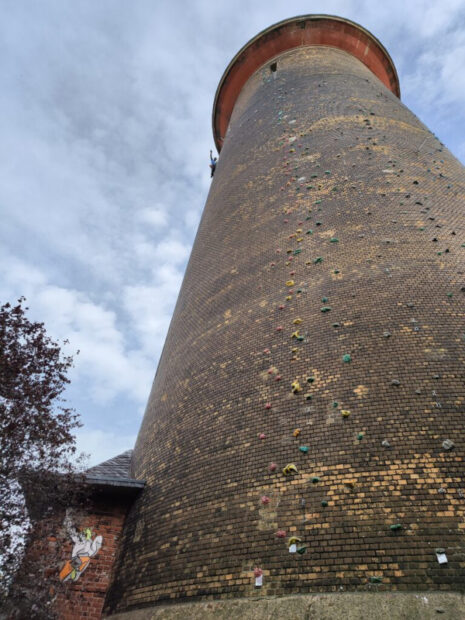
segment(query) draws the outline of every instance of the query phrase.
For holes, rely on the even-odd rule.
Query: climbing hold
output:
[[[254,576],[257,577],[261,577],[263,573],[262,569],[258,568],[255,568],[254,571]]]
[[[447,295],[447,297],[451,298],[453,297],[453,293],[452,292],[448,292]]]
[[[321,506],[323,507],[327,507],[328,506],[328,502],[326,500],[322,500],[321,502]]]
[[[293,324],[298,325],[302,323],[302,319],[301,318],[297,318],[293,320]]]
[[[264,495],[264,496],[261,497],[261,503],[264,505],[266,505],[270,503],[270,499],[269,497]]]
[[[320,480],[320,478],[316,476],[314,477],[313,477],[311,481],[312,481],[313,484],[317,484]]]
[[[288,546],[294,545],[301,542],[301,538],[294,536],[293,536],[288,539]]]
[[[333,243],[338,243],[339,241],[339,239],[335,237],[334,237],[330,239],[330,242]]]
[[[388,440],[387,441],[386,439],[381,442],[382,447],[386,448],[390,448],[391,446],[391,445]]]
[[[268,468],[270,472],[274,472],[277,468],[277,464],[275,463],[270,463],[269,467]]]
[[[337,408],[339,405],[340,404],[336,401],[332,401],[334,402],[332,404],[333,408]]]
[[[276,537],[279,538],[285,538],[286,536],[286,531],[284,530],[278,530],[276,533]]]
[[[332,272],[335,274],[339,274],[341,272],[337,269],[336,269]]]
[[[364,433],[360,432],[359,434],[358,432],[357,438],[358,440],[362,440],[364,436]]]
[[[444,548],[436,548],[435,551],[436,556],[439,564],[447,564],[448,562],[446,554]]]
[[[335,329],[336,328],[340,327],[340,323],[336,322],[337,323],[333,323],[332,325]]]
[[[321,303],[326,303],[328,302],[328,298],[326,297],[322,297],[321,301],[323,302]]]
[[[312,395],[310,394],[305,394],[305,397],[307,401],[312,400]]]
[[[344,354],[342,357],[343,362],[348,363],[352,362],[351,361],[351,355],[349,354]]]
[[[260,433],[259,435],[259,439],[262,440],[264,440],[266,437],[265,433]]]
[[[404,529],[403,528],[402,524],[398,523],[391,525],[390,528],[393,531],[398,531],[402,529]]]
[[[446,439],[442,444],[443,449],[447,451],[448,451],[454,448],[455,445],[453,441],[449,439]]]
[[[305,553],[307,548],[306,546],[302,546],[297,549],[297,553],[301,554],[301,555]]]
[[[282,375],[276,375],[275,377],[275,381],[280,381],[282,377],[280,376]]]
[[[276,332],[277,331],[279,332],[283,330],[283,327],[281,326],[277,326],[276,328]]]
[[[354,488],[356,483],[355,480],[350,480],[349,478],[348,480],[344,480],[343,483],[346,487],[353,489]]]
[[[398,386],[400,385],[400,381],[397,379],[393,379],[391,382],[392,385]]]
[[[389,331],[384,331],[383,333],[383,337],[388,338],[392,335],[391,334]]]
[[[272,406],[271,403],[267,402],[265,405],[265,409],[269,410],[269,408],[270,410]]]
[[[293,296],[289,295],[284,298],[288,301],[292,299],[292,297]]]
[[[294,463],[293,465],[292,463],[287,465],[282,470],[284,475],[286,476],[294,474],[298,474],[298,472],[297,468]]]
[[[331,173],[331,171],[327,170],[324,172],[326,175],[330,175]]]
[[[307,235],[311,234],[309,235],[313,234],[313,232],[310,228],[309,231],[308,229],[306,233]]]
[[[341,410],[341,414],[343,418],[345,418],[349,417],[351,412],[348,410]]]
[[[325,306],[320,309],[322,313],[326,313],[330,311],[331,311],[331,307],[327,306]]]
[[[438,494],[444,495],[445,493],[446,495],[446,491],[445,489],[441,487],[441,488],[438,489]]]
[[[318,257],[314,259],[313,263],[316,264],[321,263],[323,262],[323,258],[322,257]]]
[[[307,382],[309,383],[313,383],[315,381],[315,377],[314,376],[311,376],[307,377]]]
[[[286,282],[286,286],[290,287],[295,285],[295,284],[294,280],[289,280],[287,281]]]
[[[295,256],[301,253],[303,251],[300,249],[296,249],[295,251],[294,249],[293,255]],[[301,242],[303,240],[301,239],[300,239]],[[297,240],[298,241],[300,240],[299,239]]]
[[[282,310],[286,307],[285,306],[281,304],[279,307],[280,310]]]
[[[299,339],[300,337],[299,330],[297,330],[291,334],[291,338],[294,338]]]
[[[296,438],[300,435],[301,431],[302,430],[298,428],[293,431],[293,436]]]
[[[309,449],[307,446],[299,446],[299,450],[303,453],[305,454],[308,453]]]
[[[291,389],[294,394],[298,393],[298,392],[302,391],[302,389],[299,382],[298,381],[294,381],[291,385]]]
[[[377,584],[382,583],[382,577],[376,576],[371,576],[369,579],[370,583],[372,583]]]

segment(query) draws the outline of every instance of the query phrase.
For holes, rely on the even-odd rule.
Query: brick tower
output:
[[[127,618],[158,617],[160,606],[172,604],[162,617],[304,617],[310,607],[319,617],[338,618],[359,607],[372,619],[389,612],[392,617],[429,618],[438,608],[458,618],[465,575],[464,423],[465,413],[465,282],[464,167],[401,102],[395,66],[383,46],[364,28],[338,17],[312,15],[285,20],[256,35],[232,60],[219,84],[213,110],[214,137],[221,153],[134,452],[131,475],[147,482],[129,515],[112,586],[107,596],[106,614]],[[429,591],[427,599],[403,592]]]

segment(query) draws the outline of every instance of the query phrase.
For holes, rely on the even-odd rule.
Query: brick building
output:
[[[464,617],[465,539],[464,459],[465,365],[465,172],[463,166],[401,102],[395,66],[381,43],[360,26],[341,18],[309,15],[280,22],[257,35],[232,60],[219,84],[213,111],[213,131],[220,156],[132,459],[131,478],[147,481],[128,514],[104,613],[114,618],[383,617]]]

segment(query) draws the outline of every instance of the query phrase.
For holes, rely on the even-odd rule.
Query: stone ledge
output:
[[[146,608],[106,617],[116,620],[203,620],[331,620],[429,620],[437,617],[446,620],[465,620],[465,595],[457,592],[383,593],[367,593],[347,593],[300,595],[276,598],[270,597],[255,599],[236,599],[196,602]]]

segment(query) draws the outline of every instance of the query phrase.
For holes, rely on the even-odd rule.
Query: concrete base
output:
[[[460,593],[451,592],[447,593],[437,592],[411,593],[389,592],[371,593],[349,593],[300,595],[277,598],[238,599],[196,602],[154,607],[110,616],[112,620],[292,620],[429,620],[435,618],[451,620],[465,620],[465,596]]]

